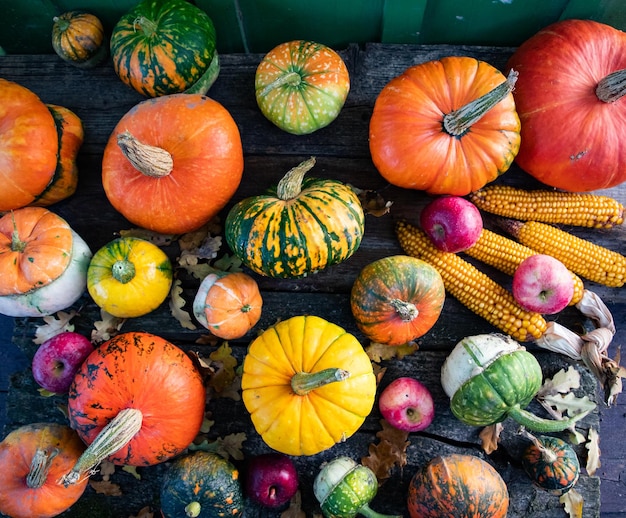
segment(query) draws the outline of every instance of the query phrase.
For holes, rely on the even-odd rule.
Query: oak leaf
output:
[[[394,428],[386,420],[382,419],[380,421],[382,428],[376,435],[379,440],[378,444],[370,444],[368,448],[369,454],[368,456],[361,458],[361,464],[371,469],[375,474],[379,484],[389,478],[393,469],[395,466],[402,467],[407,464],[406,450],[411,443],[407,440],[408,436],[408,432]]]
[[[559,500],[561,504],[563,504],[566,513],[568,514],[569,518],[583,518],[583,509],[584,501],[583,496],[574,489],[571,489],[564,494],[560,496]]]
[[[74,325],[70,322],[73,317],[77,315],[76,311],[72,310],[69,312],[60,311],[55,314],[43,317],[45,324],[36,327],[34,340],[32,341],[36,344],[41,344],[47,340],[65,331],[74,331]]]
[[[188,312],[183,309],[186,303],[184,299],[181,295],[183,291],[180,279],[175,279],[170,290],[170,298],[169,305],[172,316],[177,319],[184,329],[196,330],[196,327],[192,321],[191,316]]]
[[[588,434],[587,441],[585,447],[587,450],[587,459],[585,469],[589,475],[593,476],[597,470],[601,465],[600,459],[601,451],[599,446],[600,436],[595,428],[590,428]]]

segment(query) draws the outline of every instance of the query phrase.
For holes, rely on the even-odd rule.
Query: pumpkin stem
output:
[[[144,16],[139,16],[133,21],[133,26],[134,30],[137,30],[137,26],[143,32],[146,37],[152,37],[156,32],[158,26],[156,22]]]
[[[134,264],[130,261],[126,260],[118,260],[112,265],[111,269],[111,273],[114,279],[123,284],[130,282],[135,276],[136,272]]]
[[[53,19],[53,23],[57,24],[59,29],[63,32],[65,31],[69,28],[70,24],[70,23],[67,19],[58,17],[59,16],[54,16]]]
[[[519,405],[514,405],[508,410],[507,415],[526,428],[541,433],[551,433],[563,431],[571,427],[579,420],[587,415],[589,411],[582,412],[570,417],[571,418],[557,420],[541,418],[519,407]]]
[[[201,511],[201,505],[198,501],[194,501],[186,505],[184,509],[186,517],[195,518],[199,516]]]
[[[136,139],[130,132],[126,131],[117,135],[117,142],[122,152],[135,169],[148,176],[158,178],[169,175],[173,168],[173,160],[171,154],[162,148],[145,144]]]
[[[390,303],[396,313],[399,315],[403,322],[410,322],[418,317],[419,311],[417,307],[413,303],[405,301],[398,299],[394,299],[390,301]]]
[[[12,222],[13,224],[13,229],[11,237],[11,251],[18,252],[23,252],[26,247],[26,243],[20,239],[14,214],[14,211],[11,211]]]
[[[42,488],[47,478],[51,465],[51,461],[59,454],[59,449],[55,449],[49,454],[45,450],[37,449],[31,463],[29,472],[26,478],[26,483],[29,488],[34,489]]]
[[[291,380],[291,386],[294,393],[300,396],[306,395],[309,392],[327,384],[347,379],[350,375],[350,372],[337,368],[329,368],[314,373],[304,372],[299,372],[294,375]]]
[[[78,482],[83,474],[91,470],[97,465],[109,456],[115,453],[130,442],[142,427],[143,414],[139,409],[131,408],[127,408],[120,411],[100,432],[93,441],[83,453],[70,472],[63,476],[61,481],[65,487]]]
[[[548,447],[539,439],[527,431],[523,428],[518,432],[532,442],[534,446],[538,449],[541,454],[543,461],[549,463],[554,463],[558,459],[558,455],[556,453],[553,449]]]
[[[301,191],[301,187],[304,176],[315,164],[316,158],[312,157],[288,171],[280,181],[277,186],[277,194],[278,198],[284,201],[292,199],[298,196]]]
[[[443,129],[452,136],[459,137],[469,130],[470,127],[479,120],[492,108],[512,92],[518,77],[518,72],[511,70],[505,81],[487,93],[463,106],[458,109],[444,115],[443,122]]]
[[[626,94],[626,69],[622,69],[609,74],[600,81],[597,86],[595,92],[598,99],[606,103],[611,103],[616,101]]]
[[[300,73],[293,71],[286,74],[282,75],[272,82],[266,85],[261,91],[257,93],[257,98],[261,97],[265,97],[268,93],[277,88],[287,85],[293,88],[299,86],[302,82],[302,77]]]

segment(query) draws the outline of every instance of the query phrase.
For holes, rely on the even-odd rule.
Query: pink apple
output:
[[[67,331],[56,335],[41,344],[34,355],[32,363],[32,371],[35,381],[43,388],[51,392],[61,394],[67,393],[77,371],[85,359],[94,349],[90,340],[81,334]]]
[[[434,417],[434,402],[431,394],[427,387],[417,380],[409,377],[400,377],[391,382],[382,392],[379,398],[379,408],[382,415],[389,424],[398,429],[413,432],[424,430],[430,425]]]
[[[455,253],[470,248],[479,238],[483,228],[483,221],[479,210],[473,203],[459,196],[444,196],[433,199],[420,213],[420,226],[438,249],[443,251]]]
[[[536,254],[525,259],[517,268],[513,277],[512,290],[513,295],[518,304],[527,310],[543,314],[556,314],[569,305],[574,293],[574,282],[572,274],[562,262],[551,256],[542,254]]]
[[[247,496],[254,502],[264,507],[276,509],[290,501],[297,491],[299,486],[299,481],[295,465],[289,457],[281,453],[268,453],[255,456],[250,459],[246,476],[245,489]]]

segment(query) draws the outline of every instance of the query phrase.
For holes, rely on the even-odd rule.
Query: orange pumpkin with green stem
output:
[[[425,191],[431,194],[446,194],[464,196],[492,181],[509,169],[519,149],[520,143],[520,123],[511,91],[516,79],[514,72],[506,77],[490,64],[470,57],[445,57],[440,60],[427,62],[411,67],[384,87],[376,100],[369,128],[369,139],[372,161],[385,180],[396,186]]]

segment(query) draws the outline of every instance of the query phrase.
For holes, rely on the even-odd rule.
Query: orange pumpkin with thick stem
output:
[[[59,148],[59,140],[55,121],[47,107],[35,93],[16,83],[0,78],[0,165],[0,186],[0,212],[21,208],[33,202],[52,180],[57,166],[57,155]]]
[[[521,168],[544,184],[569,191],[583,192],[611,188],[626,181],[626,148],[621,140],[626,131],[626,85],[626,34],[608,25],[590,20],[563,20],[546,27],[520,45],[506,64],[519,72],[519,79],[515,87],[514,96],[521,122],[521,146],[515,161]]]
[[[515,74],[506,77],[490,64],[480,60],[463,57],[447,57],[413,66],[387,84],[377,98],[370,122],[369,137],[371,155],[375,166],[386,180],[396,186],[425,191],[432,194],[466,195],[492,181],[509,169],[518,151],[520,143],[520,124],[511,90],[515,82]]]
[[[138,104],[122,117],[110,137],[104,152],[102,167],[102,180],[106,195],[113,206],[133,224],[162,234],[181,234],[197,229],[215,216],[226,204],[238,188],[243,172],[243,151],[238,127],[229,112],[218,102],[199,94],[176,94],[147,100]]]
[[[74,467],[64,478],[65,484],[72,484],[105,458],[118,465],[147,466],[163,462],[182,452],[195,438],[203,421],[206,395],[202,379],[190,358],[184,351],[161,337],[145,332],[128,332],[117,335],[101,345],[88,356],[77,373],[68,393],[69,424],[89,446]]]
[[[82,495],[88,483],[88,477],[84,477],[71,487],[65,487],[58,481],[73,466],[86,447],[75,431],[68,426],[54,423],[32,423],[18,428],[8,434],[0,444],[0,485],[0,513],[15,518],[49,518],[59,515],[75,503]]]

